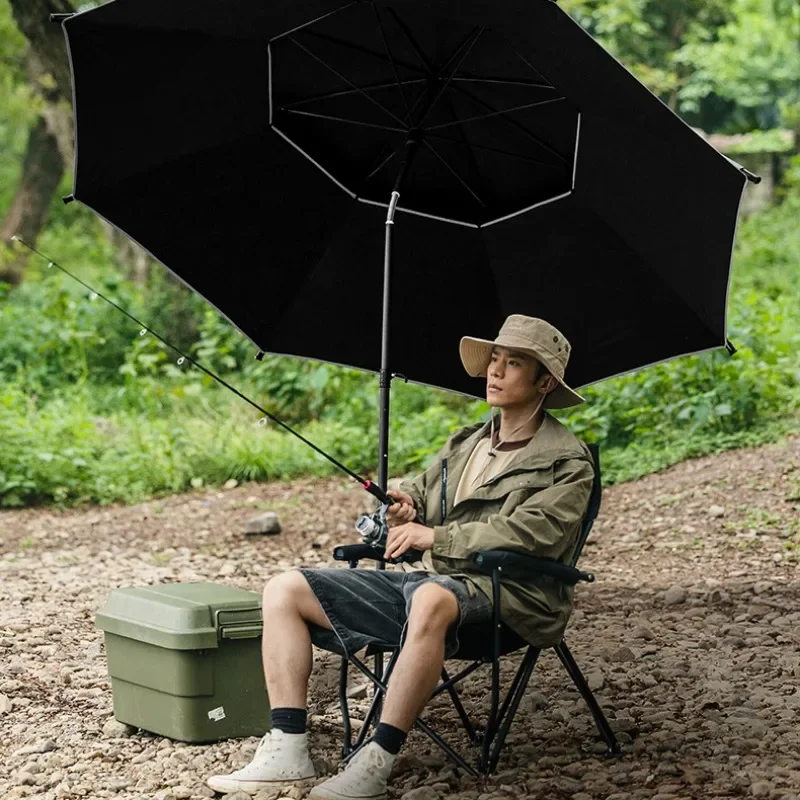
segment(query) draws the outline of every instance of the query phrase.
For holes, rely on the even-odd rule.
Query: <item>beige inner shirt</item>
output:
[[[489,437],[485,437],[478,442],[468,460],[456,490],[454,505],[469,497],[473,491],[484,483],[508,469],[521,449],[531,440],[529,439],[518,442],[509,443],[505,446],[514,449],[496,450],[494,457],[488,455],[490,443]],[[430,550],[423,551],[422,559],[411,563],[407,562],[401,562],[397,565],[404,571],[417,571],[422,570],[436,573],[432,560],[432,554]]]

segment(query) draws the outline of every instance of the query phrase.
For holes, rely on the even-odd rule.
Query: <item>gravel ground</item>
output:
[[[623,742],[624,756],[610,760],[601,755],[591,717],[553,653],[542,654],[495,777],[483,782],[460,775],[422,735],[413,732],[396,766],[390,796],[432,800],[451,794],[469,800],[523,797],[621,800],[625,798],[800,797],[800,612],[797,579],[800,544],[800,437],[779,444],[685,462],[662,474],[606,490],[603,509],[581,563],[599,576],[596,584],[579,586],[567,641]],[[94,629],[94,615],[113,588],[164,582],[212,580],[259,591],[268,577],[292,565],[326,564],[333,544],[354,539],[351,529],[366,495],[342,480],[246,485],[219,492],[198,491],[136,506],[64,511],[33,509],[0,512],[0,798],[112,797],[163,800],[212,796],[202,779],[245,764],[257,743],[256,738],[187,746],[114,722],[102,635]],[[321,773],[336,770],[341,724],[334,705],[336,661],[318,652],[310,708],[310,736]],[[279,536],[253,537],[242,534],[246,520],[266,509],[279,513],[284,529]],[[464,745],[454,714],[439,699],[425,712],[448,740]],[[480,714],[486,707],[487,674],[479,670],[464,686],[467,708]],[[283,795],[300,800],[309,789],[294,787]],[[511,657],[504,682],[517,660]]]

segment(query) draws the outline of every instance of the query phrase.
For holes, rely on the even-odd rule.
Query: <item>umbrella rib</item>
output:
[[[523,86],[527,88],[536,88],[552,90],[554,91],[556,87],[545,83],[534,83],[526,81],[521,81],[496,78],[482,77],[459,76],[454,78],[454,82],[484,83],[491,84],[499,84],[511,86]]]
[[[446,168],[482,207],[486,208],[486,204],[457,172],[438,152],[430,143],[427,139],[423,139],[423,143]]]
[[[434,73],[433,66],[424,55],[421,49],[412,35],[405,22],[401,20],[396,11],[392,8],[388,8],[387,13],[393,18],[400,29],[405,36],[428,75],[433,77]]]
[[[362,87],[362,90],[356,89],[350,89],[314,96],[314,97],[292,102],[284,105],[284,108],[293,108],[319,101],[356,94],[360,91],[366,92],[389,88],[397,85],[394,81]],[[422,83],[427,82],[427,78],[417,78],[415,79],[408,79],[402,83],[406,84]]]
[[[462,55],[444,83],[439,89],[424,113],[417,126],[422,127],[429,115],[446,91],[455,75],[471,52],[477,42],[484,32],[484,28],[478,28],[473,30],[464,42],[458,46],[438,72],[437,77],[441,75],[449,66],[457,56],[461,50],[465,50]]]
[[[381,61],[386,62],[387,60],[385,55],[377,51],[353,42],[349,42],[328,34],[324,34],[317,31],[304,31],[305,35],[329,43],[345,48],[359,52]],[[425,74],[425,71],[414,65],[402,60],[395,58],[396,63],[405,68],[413,71],[417,73]]]
[[[521,110],[546,105],[565,100],[567,98],[563,96],[556,98],[551,98],[547,100],[530,103],[517,106],[507,109],[493,111],[484,115],[480,115],[438,125],[427,128],[426,131],[432,131],[486,119],[500,115],[501,116]]]
[[[379,164],[368,174],[364,180],[367,181],[373,177],[378,172],[390,161],[397,155],[397,150],[393,149],[388,155],[388,156],[381,160]]]
[[[389,45],[385,29],[378,10],[373,0],[369,0],[371,5],[380,29],[382,37],[388,58],[391,64],[392,70],[406,110],[406,120],[410,125],[411,119],[411,113],[406,95],[404,91],[403,84],[400,80],[396,65]]]
[[[538,145],[556,157],[561,161],[566,164],[568,160],[530,131],[523,125],[517,121],[507,116],[502,115],[502,119],[512,126],[518,129]],[[492,112],[497,111],[493,107],[470,92],[462,87],[455,86],[456,90],[467,96],[475,102]]]
[[[285,113],[305,116],[344,123],[381,130],[385,130],[394,132],[407,133],[407,128],[400,128],[372,123],[346,118],[295,109],[281,108]]]
[[[559,166],[524,154],[508,151],[498,148],[472,142],[466,143],[448,137],[438,133],[425,132],[427,136],[439,139],[457,145],[463,145],[468,147],[496,153],[552,168],[560,168]]]
[[[514,55],[520,60],[533,72],[542,79],[546,81],[546,78],[524,57],[512,46],[509,44],[509,48]]]
[[[343,75],[336,69],[314,53],[308,48],[296,40],[292,35],[287,38],[299,48],[305,52],[315,60],[360,94],[367,100],[379,108],[395,120],[401,125],[405,125],[404,121],[369,95],[363,90]]]

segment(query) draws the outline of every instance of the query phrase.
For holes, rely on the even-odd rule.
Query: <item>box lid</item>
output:
[[[257,593],[213,583],[178,583],[171,584],[115,589],[109,596],[105,604],[96,617],[96,627],[106,632],[168,648],[182,650],[216,648],[222,638],[252,638],[261,635],[261,596]]]

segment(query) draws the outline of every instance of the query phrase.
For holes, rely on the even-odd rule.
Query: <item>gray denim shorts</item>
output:
[[[300,570],[320,603],[332,627],[332,631],[313,624],[309,626],[313,644],[323,649],[345,655],[351,655],[369,645],[394,646],[401,644],[414,593],[423,583],[434,582],[451,591],[457,599],[460,619],[447,632],[445,643],[445,658],[451,658],[458,650],[458,630],[461,625],[491,621],[492,605],[490,600],[477,586],[471,591],[462,579],[420,571],[408,572],[368,569],[321,568]]]

